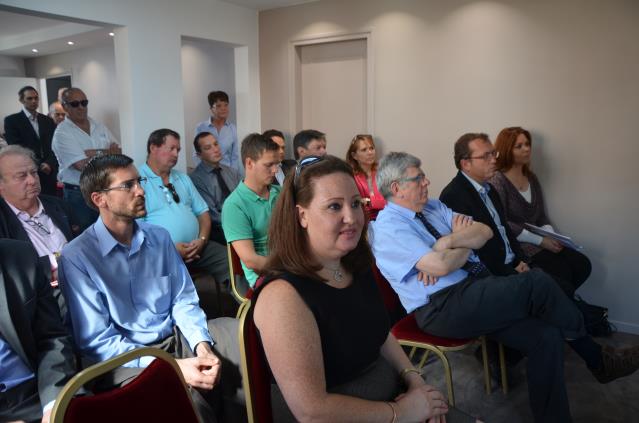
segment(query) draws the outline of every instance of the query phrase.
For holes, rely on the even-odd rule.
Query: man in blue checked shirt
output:
[[[75,341],[81,353],[84,365],[106,360],[124,352],[143,346],[158,347],[174,355],[186,382],[190,387],[196,409],[203,421],[216,421],[216,412],[211,405],[217,395],[221,372],[220,355],[231,354],[225,347],[236,348],[237,340],[227,341],[216,336],[218,332],[234,334],[234,320],[226,318],[207,321],[204,313],[198,305],[199,301],[191,278],[167,231],[161,227],[134,220],[146,214],[143,180],[129,157],[122,155],[107,155],[92,160],[83,171],[80,180],[81,191],[86,201],[99,211],[100,218],[82,234],[63,249],[59,270],[60,284],[66,297]],[[130,363],[108,375],[96,384],[99,390],[125,384],[135,377],[153,358],[145,357]]]

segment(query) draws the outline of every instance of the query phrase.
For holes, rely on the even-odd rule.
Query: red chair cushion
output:
[[[253,320],[253,308],[248,311],[243,329],[244,333],[244,346],[247,358],[248,375],[243,375],[249,379],[249,380],[253,410],[256,421],[262,423],[273,423],[271,400],[271,375],[258,332]]]
[[[426,333],[419,328],[416,322],[414,315],[411,313],[395,324],[391,330],[392,334],[399,340],[403,340],[428,344],[441,347],[453,348],[467,344],[473,341],[473,339],[456,339],[440,337]]]
[[[156,359],[131,382],[124,386],[92,396],[75,397],[70,402],[64,417],[65,423],[87,422],[98,423],[106,423],[130,421],[148,422],[199,422],[190,399],[173,367],[165,361],[160,359]]]

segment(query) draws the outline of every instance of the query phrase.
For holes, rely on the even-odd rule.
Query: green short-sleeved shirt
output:
[[[221,215],[222,226],[227,242],[249,239],[253,241],[255,252],[262,256],[268,256],[268,231],[272,210],[279,195],[281,186],[271,185],[268,200],[262,198],[245,185],[243,180],[224,202]],[[253,286],[258,277],[257,273],[250,269],[242,262],[242,266],[246,277],[250,285]]]

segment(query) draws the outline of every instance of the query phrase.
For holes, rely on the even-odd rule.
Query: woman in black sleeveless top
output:
[[[272,218],[269,234],[269,259],[266,282],[259,287],[254,297],[254,317],[271,370],[292,417],[301,421],[397,422],[412,421],[444,422],[443,415],[449,411],[443,395],[434,388],[425,384],[389,331],[387,314],[371,273],[372,259],[365,235],[366,225],[358,191],[349,166],[340,159],[326,155],[326,158],[306,157],[286,179]],[[275,421],[287,420],[275,411]],[[274,410],[278,410],[277,395],[273,399]]]

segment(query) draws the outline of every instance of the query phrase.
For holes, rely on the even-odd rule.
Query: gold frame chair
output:
[[[240,293],[238,287],[238,281],[235,275],[244,276],[244,274],[239,257],[233,247],[231,243],[227,243],[227,254],[229,270],[229,277],[231,288],[231,292],[233,296],[239,304],[239,308],[236,317],[238,319],[243,309],[247,304],[248,298]]]
[[[81,371],[68,381],[58,395],[49,420],[53,423],[64,423],[64,418],[68,407],[71,401],[78,390],[87,383],[135,359],[145,356],[153,356],[170,364],[179,378],[191,405],[194,415],[197,416],[192,400],[183,376],[176,361],[171,355],[164,351],[157,348],[149,347],[142,347],[124,353],[108,360],[91,366]]]

